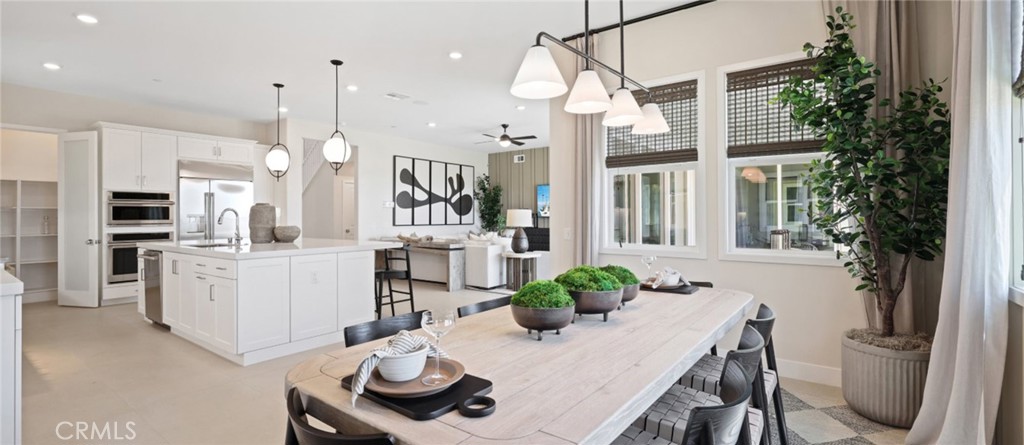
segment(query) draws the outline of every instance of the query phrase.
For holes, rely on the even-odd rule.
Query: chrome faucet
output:
[[[234,238],[229,240],[232,244],[241,245],[242,238],[240,234],[239,221],[239,215],[237,211],[231,208],[225,208],[221,213],[218,218],[217,222],[218,226],[223,224],[224,215],[228,212],[234,213],[235,219],[235,233]]]

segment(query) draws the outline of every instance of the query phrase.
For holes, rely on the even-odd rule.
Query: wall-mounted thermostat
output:
[[[521,154],[517,155],[513,155],[513,162],[516,163],[525,163],[526,158],[525,154]]]

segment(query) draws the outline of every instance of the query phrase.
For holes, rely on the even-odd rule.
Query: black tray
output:
[[[641,286],[641,290],[649,291],[654,292],[673,293],[682,294],[692,294],[696,292],[700,289],[698,286],[691,285],[689,286],[684,285],[676,287],[668,288],[663,288],[661,287],[652,289],[651,287]]]
[[[418,398],[391,398],[366,390],[360,395],[414,420],[431,420],[456,409],[459,402],[474,396],[486,395],[492,391],[493,385],[491,381],[474,376],[466,373],[461,380],[440,393]],[[351,391],[352,374],[341,379],[341,387]]]

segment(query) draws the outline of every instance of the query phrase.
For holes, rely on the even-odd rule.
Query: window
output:
[[[606,131],[606,152],[605,165],[608,170],[605,179],[607,193],[606,220],[603,244],[608,249],[656,250],[661,255],[683,252],[698,252],[698,213],[697,186],[698,148],[702,140],[699,116],[702,110],[698,101],[698,79],[671,83],[651,88],[650,98],[641,91],[633,93],[641,106],[651,99],[658,104],[671,130],[667,133],[656,135],[632,135],[630,127],[609,127]]]
[[[810,130],[791,122],[789,108],[772,101],[792,77],[813,78],[811,58],[796,61],[726,73],[725,110],[727,149],[726,173],[729,202],[726,210],[728,225],[728,249],[734,252],[776,249],[775,254],[782,254],[781,249],[788,249],[790,253],[819,254],[834,257],[834,247],[830,240],[810,222],[817,199],[806,181],[811,161],[820,157],[821,142]]]

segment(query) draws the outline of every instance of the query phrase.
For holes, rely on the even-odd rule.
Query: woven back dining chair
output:
[[[770,399],[774,407],[776,418],[780,445],[788,445],[789,441],[782,395],[781,390],[781,380],[778,374],[777,364],[772,333],[776,318],[774,312],[766,304],[760,304],[756,317],[747,321],[747,325],[755,328],[765,340],[765,352],[766,366],[762,365],[763,372],[761,378],[765,383],[766,391],[771,394]],[[770,436],[770,425],[766,423],[766,431]]]
[[[400,315],[350,326],[344,328],[344,335],[346,346],[349,347],[386,337],[392,336],[403,330],[411,331],[420,328],[423,314],[426,311],[419,311]]]
[[[362,435],[347,435],[336,432],[333,433],[321,430],[310,425],[298,388],[293,387],[289,392],[287,398],[288,422],[285,441],[285,445],[395,445],[395,439],[391,434],[385,433]]]

